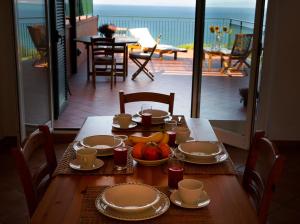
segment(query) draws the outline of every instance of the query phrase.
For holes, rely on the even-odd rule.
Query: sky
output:
[[[117,5],[145,5],[168,6],[172,5],[173,6],[190,7],[194,7],[195,5],[196,0],[134,0],[136,1],[130,0],[93,0],[95,5],[96,4],[100,4]],[[256,0],[206,0],[206,6],[210,7],[214,6],[215,7],[245,7],[250,8],[248,7],[254,8]]]

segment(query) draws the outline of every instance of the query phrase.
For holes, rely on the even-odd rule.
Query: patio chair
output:
[[[96,37],[98,38],[91,37],[92,59],[92,69],[93,85],[95,89],[96,87],[96,76],[109,76],[110,78],[110,85],[112,90],[113,84],[113,78],[115,83],[116,81],[115,73],[116,59],[115,61],[114,55],[115,39],[113,38],[108,38]]]
[[[129,58],[138,66],[138,70],[132,75],[132,80],[133,80],[143,71],[153,82],[154,80],[154,76],[146,67],[146,66],[151,59],[155,50],[157,45],[154,45],[151,51],[147,53],[141,52],[132,52],[129,54]],[[143,61],[145,62],[142,62]]]
[[[122,91],[119,92],[120,109],[120,113],[125,113],[125,105],[126,103],[144,101],[148,101],[161,103],[170,105],[169,106],[168,110],[172,116],[173,113],[173,111],[174,103],[175,93],[171,93],[168,95],[159,93],[151,92],[139,92],[126,94]]]
[[[159,53],[160,58],[162,58],[163,54],[168,53],[173,53],[174,55],[174,60],[178,59],[177,58],[177,53],[180,52],[187,52],[187,49],[181,48],[176,47],[171,45],[159,44],[159,41],[155,41],[148,29],[149,28],[131,28],[133,29],[129,29],[130,34],[135,38],[139,41],[138,42],[142,48],[142,50],[146,52],[150,50],[150,52],[152,48],[156,43],[157,45],[156,49],[155,51]]]
[[[250,68],[250,64],[246,61],[251,52],[253,34],[236,34],[235,36],[235,40],[233,46],[231,50],[223,49],[221,51],[222,55],[221,58],[221,64],[225,66],[222,68],[222,72],[226,72],[229,68],[234,67],[238,64],[237,69],[238,71],[244,63],[248,68]],[[231,64],[233,60],[237,60],[236,61],[231,67]],[[224,58],[224,56],[229,58],[226,61]]]
[[[50,181],[53,173],[57,165],[57,162],[54,149],[52,138],[48,126],[40,126],[38,130],[32,133],[26,141],[23,147],[17,146],[15,144],[11,146],[11,152],[13,157],[15,161],[16,166],[23,188],[29,212],[30,216],[32,216],[37,206],[39,201],[42,197],[45,192]],[[39,150],[43,150],[45,157],[43,164],[34,171],[29,168],[28,161],[31,156]]]
[[[32,26],[27,26],[27,28],[28,30],[33,43],[39,55],[39,57],[35,59],[34,63],[33,61],[33,66],[38,66],[40,67],[42,65],[47,66],[48,46],[46,34],[46,29],[45,25],[34,25]]]
[[[254,139],[250,149],[245,168],[242,184],[248,195],[257,212],[259,221],[262,224],[267,223],[267,218],[272,196],[276,189],[276,185],[278,184],[282,172],[284,160],[282,156],[280,156],[276,147],[273,143],[264,136],[264,132],[260,131],[255,133]]]

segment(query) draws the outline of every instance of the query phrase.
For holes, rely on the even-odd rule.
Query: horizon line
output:
[[[176,5],[157,5],[143,4],[139,5],[125,4],[115,4],[99,3],[93,3],[93,5],[105,5],[122,6],[134,6],[132,7],[139,6],[150,6],[159,7],[163,6],[172,7],[180,7],[191,8],[195,8],[195,6],[192,6],[188,5],[190,6]],[[206,6],[206,8],[248,8],[255,9],[255,6],[233,6],[235,7],[229,6],[214,6],[210,5],[212,6]]]

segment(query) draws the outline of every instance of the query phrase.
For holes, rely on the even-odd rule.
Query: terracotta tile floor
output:
[[[118,93],[120,89],[126,92],[151,91],[164,93],[175,92],[175,97],[174,114],[182,114],[188,116],[190,115],[191,102],[192,64],[192,52],[180,53],[176,62],[172,56],[165,55],[163,60],[160,60],[156,54],[147,67],[155,74],[155,80],[151,81],[146,75],[142,73],[137,77],[135,81],[131,81],[131,76],[138,68],[129,60],[129,74],[125,82],[119,77],[116,85],[111,91],[108,77],[97,77],[96,89],[93,88],[91,83],[87,82],[86,77],[86,64],[79,65],[77,74],[72,76],[69,81],[70,87],[72,94],[69,98],[68,105],[55,123],[55,127],[80,127],[87,116],[98,115],[112,115],[119,112],[119,104]],[[245,119],[245,109],[240,101],[240,98],[238,90],[247,86],[249,81],[248,77],[241,73],[234,77],[230,77],[219,72],[220,66],[220,58],[213,58],[212,68],[210,72],[207,72],[207,59],[204,63],[204,70],[202,82],[201,103],[201,116],[208,119],[237,120],[241,120]],[[127,107],[128,112],[135,113],[139,108],[139,104],[133,104]]]
[[[269,214],[269,224],[290,224],[299,223],[300,215],[300,210],[299,206],[300,200],[300,180],[299,182],[300,168],[298,160],[300,153],[300,148],[294,149],[286,149],[286,148],[280,151],[286,158],[286,162],[283,175],[280,183],[274,196]],[[0,224],[20,224],[29,223],[28,218],[28,214],[25,200],[20,182],[15,169],[14,163],[9,153],[9,152],[1,150],[0,153],[0,162],[1,166],[0,173]],[[227,146],[226,147],[232,159],[237,167],[241,167],[245,162],[247,155],[247,151]],[[65,143],[60,145],[56,145],[56,152],[58,160],[60,159],[67,145]],[[39,154],[31,160],[31,167],[35,167],[39,163],[42,158]]]

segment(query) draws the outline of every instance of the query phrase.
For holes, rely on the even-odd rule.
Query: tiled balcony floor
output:
[[[109,83],[109,78],[103,77],[97,77],[96,89],[93,88],[91,82],[87,82],[86,75],[86,63],[79,66],[77,74],[72,76],[69,81],[70,87],[72,94],[69,98],[68,105],[55,123],[55,127],[80,127],[87,116],[102,115],[112,115],[119,112],[119,104],[118,93],[120,89],[126,92],[151,91],[164,93],[175,92],[174,114],[182,114],[188,116],[190,115],[191,102],[192,70],[192,52],[178,54],[178,60],[173,60],[172,56],[165,55],[162,61],[156,55],[147,66],[155,76],[155,80],[151,81],[146,75],[142,73],[132,82],[131,76],[138,68],[129,60],[128,76],[125,82],[119,77],[116,85],[111,91]],[[219,72],[220,63],[219,58],[214,58],[211,71],[207,73],[207,59],[204,63],[204,69],[202,82],[201,103],[201,116],[205,118],[217,120],[241,120],[245,119],[245,109],[240,101],[238,89],[248,86],[248,76],[240,76],[230,77]],[[128,112],[134,113],[139,109],[139,105],[134,103],[127,106]]]

